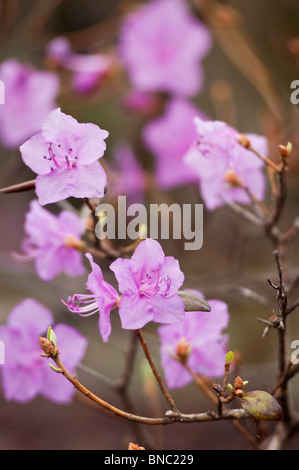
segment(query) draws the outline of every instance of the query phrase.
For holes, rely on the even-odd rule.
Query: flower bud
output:
[[[191,352],[191,347],[190,343],[185,339],[187,338],[182,337],[177,344],[176,349],[176,353],[178,358],[183,364],[186,363],[189,356]]]
[[[241,377],[238,376],[234,381],[234,389],[237,390],[235,389],[240,389],[242,390],[244,385],[243,383],[243,379],[242,381]]]
[[[227,169],[224,175],[224,180],[230,184],[230,186],[235,187],[242,187],[243,185],[243,183],[241,179],[235,172],[233,169]]]
[[[244,147],[248,149],[249,148],[251,147],[251,143],[247,136],[246,136],[243,134],[239,134],[239,138],[238,140],[240,144]]]
[[[72,248],[79,250],[81,250],[85,247],[85,243],[80,239],[77,238],[71,234],[70,234],[65,238],[64,243],[67,247]]]
[[[131,442],[130,441],[128,448],[128,450],[145,450],[145,448],[143,447],[138,446],[138,445]]]
[[[40,346],[42,350],[43,350],[45,354],[50,356],[54,354],[56,350],[56,348],[52,341],[51,341],[48,339],[43,337],[39,337]]]
[[[242,398],[244,395],[244,391],[241,389],[237,389],[234,391],[234,395],[238,398]]]

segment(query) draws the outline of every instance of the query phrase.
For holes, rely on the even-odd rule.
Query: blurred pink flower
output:
[[[232,171],[238,177],[244,186],[250,190],[257,200],[262,200],[264,196],[265,186],[265,176],[263,172],[263,161],[244,147],[238,142],[239,136],[238,132],[223,122],[215,121],[205,121],[197,117],[195,120],[197,135],[196,140],[184,156],[185,163],[189,165],[193,172],[197,175],[202,197],[208,210],[213,210],[229,202],[237,202],[243,204],[251,203],[250,198],[245,190],[240,187],[233,187],[229,182],[228,174]],[[253,134],[246,134],[250,141],[253,148],[266,157],[268,152],[268,147],[266,138]]]
[[[146,239],[139,244],[131,258],[127,259],[119,258],[110,265],[110,269],[114,272],[119,284],[119,289],[122,294],[119,306],[119,311],[122,327],[125,329],[138,329],[143,327],[147,323],[151,321],[162,323],[171,323],[179,321],[183,319],[185,315],[185,309],[184,304],[177,292],[183,283],[184,279],[184,275],[179,266],[179,262],[174,258],[170,256],[165,256],[161,246],[156,240],[150,239]]]
[[[93,91],[99,84],[106,75],[110,72],[114,65],[114,62],[109,55],[101,54],[81,54],[73,52],[71,44],[66,37],[56,37],[48,45],[46,50],[47,58],[53,61],[57,65],[72,72],[72,88],[78,93],[84,94]]]
[[[26,236],[22,243],[22,248],[25,255],[14,254],[14,257],[23,261],[34,259],[36,270],[39,277],[45,281],[50,281],[61,272],[65,272],[70,276],[75,276],[83,274],[85,270],[82,260],[82,254],[75,248],[79,248],[81,241],[81,237],[85,231],[84,222],[77,215],[68,211],[63,211],[57,216],[51,213],[40,206],[37,200],[30,202],[30,209],[25,218],[25,223],[24,227]]]
[[[122,102],[126,110],[133,112],[138,113],[145,116],[150,116],[158,109],[159,105],[159,100],[157,96],[153,93],[144,92],[140,90],[133,89],[128,91],[125,95]]]
[[[151,121],[144,127],[142,136],[144,142],[147,147],[153,154],[156,160],[156,167],[155,171],[157,184],[164,189],[169,189],[184,184],[197,181],[197,176],[193,169],[183,161],[183,157],[196,138],[197,134],[194,125],[194,120],[195,116],[200,116],[205,119],[205,117],[194,105],[183,99],[172,99],[168,104],[164,115]]]
[[[72,52],[72,47],[70,41],[66,38],[62,36],[58,36],[60,37],[56,37],[49,42],[46,48],[46,54],[47,58],[54,61],[58,66],[62,66],[68,59],[71,55],[73,51]]]
[[[128,199],[128,204],[139,202],[143,202],[146,188],[146,179],[145,174],[136,157],[132,149],[128,143],[119,143],[115,148],[113,153],[114,157],[114,161],[111,168],[112,170],[112,174],[109,185],[109,190],[115,195],[126,195]]]
[[[39,342],[39,336],[46,336],[49,326],[53,326],[54,320],[51,311],[34,299],[28,298],[22,301],[13,308],[9,315],[6,326],[0,326],[0,340],[5,344],[5,364],[1,369],[3,391],[6,399],[25,403],[35,398],[39,394],[57,403],[67,403],[71,401],[75,391],[74,386],[60,375],[50,369],[48,360],[39,356],[42,352]],[[87,340],[75,329],[68,325],[59,323],[53,328],[57,337],[62,360],[70,372],[73,374],[77,365],[83,358],[87,345]]]
[[[58,108],[50,113],[46,119],[42,128],[42,132],[34,136],[22,145],[20,149],[24,162],[38,175],[36,179],[36,193],[41,205],[52,203],[71,197],[82,198],[103,197],[106,180],[106,174],[98,160],[104,154],[106,147],[104,140],[108,137],[109,133],[90,123],[79,123],[71,116],[65,114]]]
[[[227,335],[222,334],[222,330],[228,326],[229,318],[229,312],[226,304],[219,300],[208,300],[209,304],[211,308],[211,312],[187,312],[183,321],[169,325],[163,325],[158,327],[158,333],[161,344],[160,351],[162,364],[167,384],[169,388],[179,388],[185,386],[194,380],[185,367],[172,356],[177,354],[178,343],[183,340],[185,343],[190,345],[190,353],[188,357],[188,365],[194,372],[198,374],[216,378],[224,375],[224,365],[227,341]],[[193,291],[199,295],[202,296],[201,292]]]
[[[8,59],[0,65],[0,80],[4,83],[5,89],[5,104],[0,106],[0,139],[7,148],[16,148],[26,140],[41,130],[42,124],[49,112],[56,107],[55,101],[58,94],[60,85],[58,77],[56,73],[36,70],[32,67],[28,65],[24,65],[14,59]]]
[[[119,45],[119,56],[127,70],[130,79],[134,87],[146,91],[161,91],[188,96],[193,95],[199,91],[203,82],[202,72],[200,61],[208,52],[211,46],[211,37],[206,27],[192,16],[186,4],[181,0],[154,0],[145,4],[125,18],[120,32]]]
[[[112,285],[104,281],[101,269],[97,264],[93,262],[93,258],[90,254],[86,254],[86,256],[89,260],[91,265],[92,271],[89,275],[86,287],[90,294],[76,294],[69,297],[67,303],[63,302],[68,308],[72,312],[82,316],[88,316],[99,312],[99,329],[104,342],[108,341],[111,331],[110,313],[117,305],[119,299],[119,295]]]

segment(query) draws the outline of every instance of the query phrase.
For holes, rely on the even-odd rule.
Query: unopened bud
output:
[[[282,158],[287,158],[289,154],[289,152],[286,146],[282,145],[278,145],[278,147],[279,153]]]
[[[242,378],[238,376],[234,381],[234,389],[243,389],[244,384],[242,379],[240,379]]]
[[[128,450],[145,450],[145,448],[143,447],[138,446],[138,445],[131,442],[130,441],[128,448]]]
[[[53,342],[48,339],[43,337],[39,337],[40,346],[46,355],[50,356],[55,354],[56,352],[56,348]]]
[[[64,243],[67,247],[73,248],[79,250],[80,250],[85,246],[84,242],[71,234],[70,234],[65,238]]]
[[[238,398],[242,398],[244,395],[244,391],[241,389],[237,389],[234,391],[234,395]]]
[[[239,136],[238,140],[240,144],[244,147],[248,149],[249,148],[251,147],[251,143],[247,136],[246,136],[243,134],[239,134]]]
[[[227,169],[224,175],[224,180],[230,184],[230,186],[235,187],[242,187],[243,185],[241,178],[239,177],[238,176],[233,169]]]
[[[190,343],[185,339],[187,338],[182,337],[177,344],[176,348],[176,352],[177,356],[179,359],[183,364],[186,363],[189,356],[191,352],[191,347]]]

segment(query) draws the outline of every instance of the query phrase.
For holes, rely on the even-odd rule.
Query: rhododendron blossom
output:
[[[82,255],[78,250],[82,244],[80,239],[83,234],[85,229],[83,220],[74,213],[67,211],[62,211],[59,215],[55,215],[40,206],[39,202],[35,200],[30,203],[30,209],[26,215],[24,228],[26,235],[22,243],[23,255],[14,254],[16,258],[22,260],[34,260],[37,273],[42,280],[49,281],[62,272],[72,276],[76,276],[84,273],[85,269],[82,260]]]
[[[181,0],[153,0],[137,9],[127,16],[121,28],[119,46],[119,57],[125,66],[133,86],[144,91],[163,91],[178,95],[190,96],[199,91],[203,82],[202,72],[199,61],[207,54],[211,46],[211,37],[206,27],[192,16],[185,3]]]
[[[46,52],[47,54],[47,59],[55,65],[63,68],[71,72],[72,75],[71,80],[73,89],[78,93],[87,93],[93,91],[111,70],[114,64],[113,60],[110,56],[103,54],[82,54],[73,52],[71,44],[65,37],[57,37],[48,44]]]
[[[171,323],[183,320],[185,313],[185,309],[183,301],[177,293],[184,280],[184,275],[180,269],[178,261],[172,257],[165,256],[161,246],[156,240],[146,239],[140,243],[130,259],[117,258],[109,267],[114,273],[118,282],[121,295],[119,295],[112,285],[104,281],[100,267],[94,263],[91,254],[86,255],[91,263],[92,271],[88,278],[86,287],[90,294],[76,294],[68,299],[66,304],[71,311],[80,315],[90,315],[99,312],[99,327],[103,340],[107,342],[111,332],[110,313],[114,308],[118,306],[122,328],[135,330],[141,328],[150,321],[161,323]]]
[[[171,323],[176,322],[184,318],[185,312],[184,304],[177,292],[182,285],[184,280],[184,275],[179,266],[179,262],[175,258],[165,255],[160,244],[156,240],[150,239],[146,239],[139,244],[134,253],[130,259],[119,258],[110,265],[110,269],[114,272],[119,284],[119,289],[122,294],[119,306],[119,313],[123,329],[136,329],[141,328],[147,323],[151,321],[162,323]]]
[[[158,327],[158,333],[161,343],[160,351],[161,355],[161,360],[167,384],[169,388],[179,388],[185,386],[194,380],[188,371],[175,357],[181,344],[189,347],[188,365],[195,373],[215,378],[224,375],[224,358],[227,351],[226,347],[228,337],[221,332],[228,326],[229,318],[228,306],[223,301],[217,300],[209,300],[208,302],[211,308],[211,312],[187,312],[183,321],[170,325],[163,325]],[[193,291],[201,296],[201,292]]]
[[[69,297],[66,304],[70,311],[78,314],[82,316],[88,316],[98,312],[99,314],[99,329],[104,342],[108,341],[111,331],[110,312],[116,307],[119,300],[119,295],[112,285],[104,281],[101,269],[93,260],[92,256],[90,254],[86,254],[87,259],[88,258],[91,265],[92,271],[89,275],[86,287],[89,292],[88,294],[76,294],[72,297]]]
[[[239,143],[239,133],[234,129],[223,122],[217,121],[205,121],[196,116],[195,121],[197,136],[196,140],[184,156],[184,161],[190,166],[197,176],[199,183],[201,194],[207,209],[213,210],[230,202],[237,202],[243,204],[251,203],[250,197],[244,188],[245,186],[259,202],[263,199],[266,185],[263,169],[264,162],[250,151]],[[253,134],[246,134],[253,148],[266,158],[268,151],[267,138]],[[231,184],[232,181],[237,184]]]
[[[172,99],[169,102],[163,115],[147,123],[144,127],[142,136],[145,144],[155,157],[156,163],[155,167],[156,181],[159,186],[164,189],[169,189],[184,184],[197,181],[197,176],[193,169],[189,165],[184,162],[183,157],[196,138],[196,130],[193,123],[195,117],[200,115],[203,119],[207,119],[194,105],[183,99]]]
[[[39,394],[57,403],[67,403],[71,401],[75,391],[73,385],[62,377],[61,374],[53,373],[49,366],[49,362],[42,358],[38,336],[46,334],[49,326],[53,326],[53,315],[46,307],[34,299],[27,298],[15,306],[9,314],[6,326],[0,326],[0,339],[5,345],[5,366],[1,368],[2,387],[7,400],[13,400],[24,403],[33,399]],[[68,325],[60,323],[55,325],[55,333],[59,342],[59,349],[64,358],[64,362],[71,374],[75,373],[76,366],[83,358],[87,345],[87,340],[75,329]]]
[[[82,198],[103,197],[106,180],[106,174],[98,160],[104,154],[106,147],[104,140],[108,137],[108,132],[91,123],[80,123],[71,116],[65,114],[58,108],[49,114],[42,127],[42,132],[34,136],[22,145],[20,149],[24,162],[38,175],[36,179],[36,193],[41,205],[52,203],[71,197]]]
[[[27,139],[41,130],[42,124],[49,113],[57,107],[55,101],[58,94],[60,85],[58,77],[55,73],[35,69],[29,65],[21,63],[15,59],[11,58],[2,63],[0,67],[0,79],[5,85],[5,105],[0,106],[0,139],[7,148],[17,148]]]

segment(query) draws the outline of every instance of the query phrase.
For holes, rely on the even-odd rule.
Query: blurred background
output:
[[[92,122],[109,131],[104,159],[108,174],[115,164],[114,147],[124,140],[132,146],[140,166],[151,176],[155,157],[141,144],[141,128],[158,110],[129,108],[124,104],[130,85],[126,72],[117,58],[119,31],[125,14],[142,3],[128,1],[70,0],[35,1],[0,0],[0,63],[12,57],[40,69],[55,71],[59,76],[61,86],[56,102],[66,114],[71,114],[80,122]],[[213,39],[212,47],[201,63],[204,73],[204,87],[190,100],[204,113],[212,119],[224,120],[240,131],[264,135],[270,140],[270,158],[277,159],[277,144],[292,142],[294,149],[289,163],[287,211],[281,225],[286,228],[298,214],[299,191],[298,128],[298,106],[290,103],[291,82],[299,78],[299,3],[289,0],[275,0],[271,2],[252,0],[213,2],[199,0],[188,6],[208,25]],[[227,303],[230,311],[229,346],[239,356],[238,371],[244,380],[249,380],[250,389],[270,390],[277,380],[277,336],[275,330],[262,337],[264,327],[256,318],[269,318],[275,306],[275,294],[267,282],[267,278],[277,280],[271,242],[264,238],[262,232],[225,206],[212,212],[204,211],[204,246],[197,252],[185,251],[181,241],[160,241],[166,254],[177,258],[185,275],[185,288],[199,289],[209,299],[221,299]],[[7,401],[0,390],[0,449],[7,449],[126,449],[130,441],[142,444],[143,433],[151,435],[157,449],[251,449],[250,445],[226,422],[168,426],[136,429],[131,424],[89,404],[77,394],[70,405],[57,405],[41,397],[26,404]],[[99,335],[96,315],[83,319],[71,314],[58,300],[76,292],[85,292],[86,275],[72,278],[61,274],[49,283],[37,278],[33,263],[19,263],[12,258],[11,252],[19,250],[24,234],[24,217],[34,191],[0,195],[0,322],[4,325],[11,308],[26,297],[33,297],[48,307],[57,321],[67,323],[77,328],[89,341],[86,354],[78,371],[80,380],[103,399],[120,408],[129,406],[103,379],[102,374],[114,379],[122,375],[131,332],[121,330],[118,315],[112,314],[112,332],[109,342],[104,344]],[[82,54],[104,53],[113,58],[113,66],[99,85],[86,93],[78,93],[71,87],[69,72],[57,67],[45,52],[50,41],[60,36],[67,37],[74,52]],[[145,366],[142,351],[138,348],[135,366],[128,391],[136,412],[145,416],[163,414],[166,406]],[[0,187],[6,186],[32,179],[34,175],[23,163],[18,148],[8,148],[0,141]],[[147,203],[156,202],[202,203],[196,183],[166,190],[150,182],[145,195]],[[211,409],[211,405],[194,384],[172,392],[179,408],[186,413]],[[298,237],[293,237],[289,248],[288,273],[290,280],[299,273]],[[155,332],[156,325],[148,324],[144,333],[154,357],[159,366],[159,342]],[[269,307],[241,295],[240,287],[250,288],[269,299]],[[290,384],[291,403],[294,410],[299,408],[299,377],[294,377]],[[299,320],[295,313],[290,320],[288,343],[299,338]],[[114,283],[109,267],[110,259],[101,264],[106,281]],[[299,438],[295,434],[286,445],[288,449],[299,449]],[[69,200],[62,208],[70,204],[79,209],[78,201]],[[253,423],[245,423],[251,432],[255,432]],[[107,191],[106,202],[113,202],[113,197]],[[159,95],[159,105],[166,98]]]

